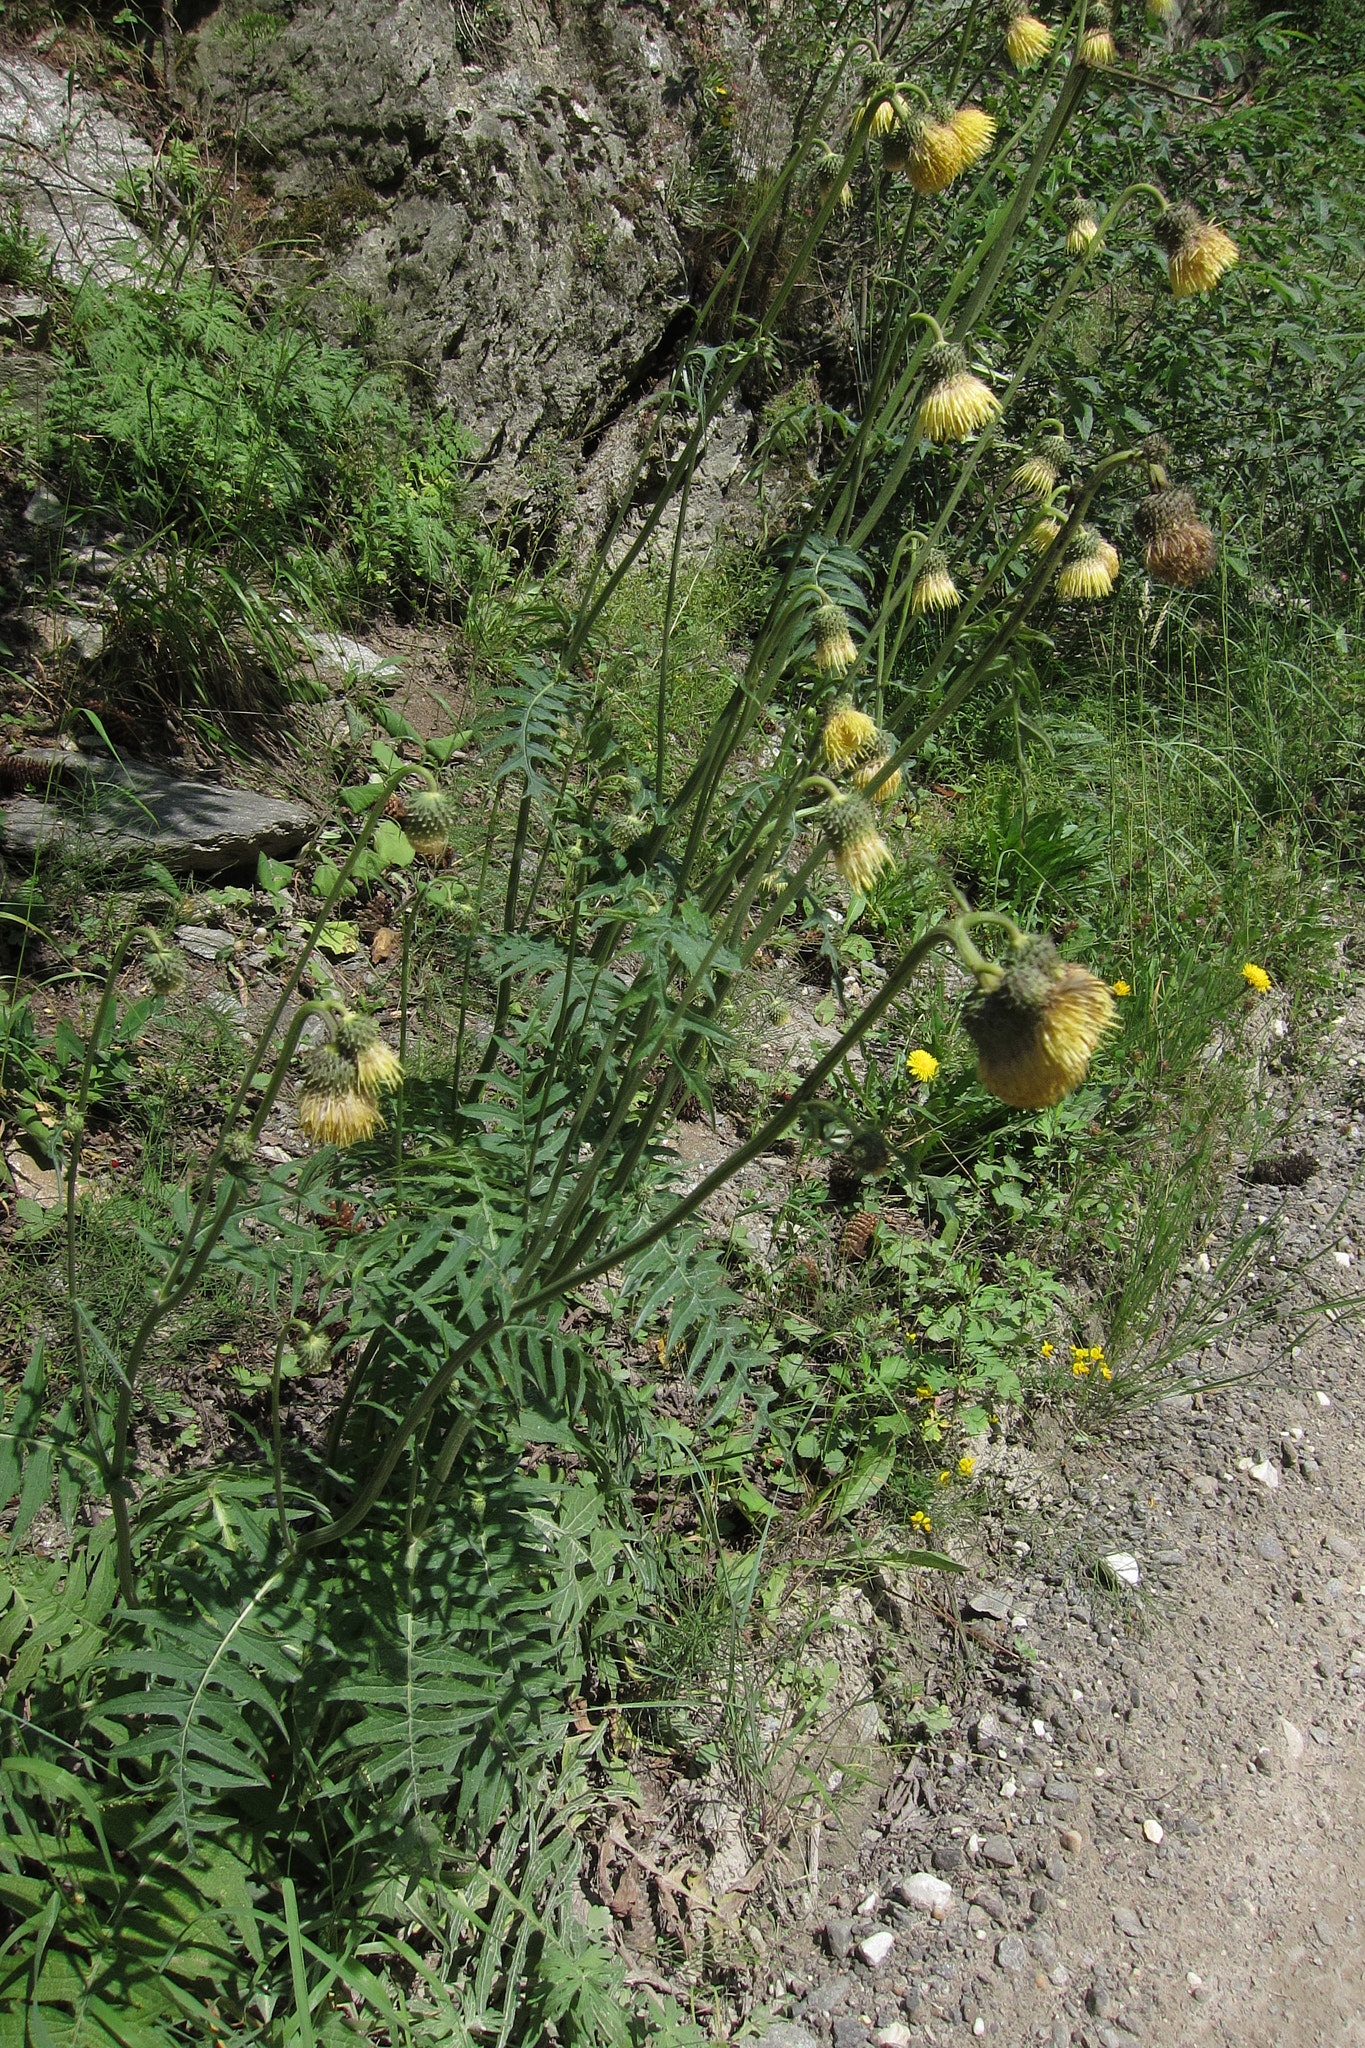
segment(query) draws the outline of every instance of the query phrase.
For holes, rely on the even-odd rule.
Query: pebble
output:
[[[853,1929],[851,1921],[830,1916],[826,1920],[824,1930],[825,1944],[831,1959],[842,1960],[851,1953],[853,1945]]]
[[[1113,1923],[1118,1932],[1135,1941],[1142,1941],[1145,1937],[1145,1931],[1137,1914],[1131,1908],[1121,1907],[1113,1912]]]
[[[1009,1620],[1013,1601],[1007,1590],[987,1589],[969,1597],[966,1604],[967,1612],[974,1617],[988,1619]]]
[[[901,1881],[894,1889],[901,1902],[907,1906],[927,1911],[939,1916],[951,1910],[954,1899],[953,1887],[946,1880],[927,1872],[919,1872]]]
[[[1137,1587],[1140,1582],[1140,1570],[1137,1560],[1130,1552],[1115,1552],[1103,1556],[1100,1561],[1117,1581],[1130,1587]]]
[[[803,2026],[794,2022],[780,2021],[769,2026],[757,2042],[757,2048],[822,2048],[818,2037]]]
[[[902,2022],[893,2022],[879,2029],[872,2037],[876,2048],[909,2048],[913,2038],[910,2027]]]
[[[1303,1734],[1295,1724],[1286,1719],[1281,1722],[1288,1754],[1291,1760],[1298,1761],[1303,1757],[1305,1745]]]
[[[804,2008],[808,2013],[826,2016],[847,1999],[854,1989],[854,1981],[851,1976],[843,1975],[832,1979],[811,1991],[804,2000]]]
[[[1150,1844],[1159,1845],[1164,1838],[1164,1829],[1161,1823],[1153,1817],[1148,1817],[1143,1824],[1143,1835]]]
[[[1012,1933],[1002,1938],[996,1946],[995,1959],[998,1967],[1009,1974],[1018,1974],[1026,1970],[1028,1963],[1028,1954],[1024,1943],[1019,1935]]]
[[[858,1953],[873,1971],[880,1968],[887,1960],[895,1944],[895,1937],[889,1930],[877,1930],[858,1943]]]
[[[1049,1777],[1044,1780],[1043,1795],[1048,1802],[1056,1804],[1069,1804],[1078,1802],[1080,1798],[1079,1788],[1070,1781],[1056,1777]]]
[[[1270,1532],[1263,1532],[1255,1538],[1255,1548],[1257,1553],[1264,1561],[1274,1564],[1283,1562],[1286,1555],[1284,1548],[1275,1535]]]
[[[1281,1484],[1279,1472],[1267,1458],[1248,1467],[1248,1476],[1268,1491],[1276,1491]]]
[[[992,1835],[983,1839],[980,1852],[985,1861],[997,1869],[1010,1870],[1017,1866],[1018,1859],[1013,1845],[1007,1836],[1000,1835]]]
[[[1084,1837],[1080,1830],[1073,1828],[1065,1828],[1059,1831],[1059,1841],[1062,1848],[1069,1853],[1077,1853],[1084,1848]]]

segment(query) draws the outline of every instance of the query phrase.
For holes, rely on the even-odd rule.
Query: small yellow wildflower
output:
[[[940,1472],[938,1476],[938,1482],[941,1487],[950,1483],[951,1473],[945,1469]]]
[[[1242,970],[1243,977],[1253,990],[1264,993],[1272,986],[1269,974],[1263,967],[1251,962],[1246,962]]]
[[[927,1386],[921,1386],[916,1389],[917,1398],[924,1400],[934,1400],[933,1390]]]
[[[1102,1364],[1100,1368],[1100,1373],[1102,1378],[1107,1381],[1112,1380],[1112,1372],[1110,1368],[1107,1364]]]
[[[1049,1357],[1053,1355],[1054,1347],[1050,1341],[1045,1341],[1042,1345],[1041,1350],[1042,1356]]]
[[[975,1459],[969,1456],[962,1456],[958,1462],[958,1472],[965,1477],[970,1477],[975,1467]]]
[[[1116,997],[1123,998],[1128,996],[1131,992],[1130,985],[1125,981],[1119,980],[1110,985],[1112,992]]]
[[[1089,1357],[1092,1362],[1101,1362],[1104,1357],[1103,1346],[1096,1346],[1090,1348]]]
[[[1083,1360],[1088,1356],[1086,1348],[1074,1345],[1071,1346],[1071,1353],[1073,1360]]]
[[[1082,1358],[1073,1359],[1072,1370],[1073,1376],[1079,1378],[1088,1376],[1090,1372],[1090,1365]]]
[[[910,1051],[907,1058],[907,1066],[916,1080],[925,1083],[931,1082],[935,1077],[939,1069],[939,1060],[926,1050],[917,1048]]]

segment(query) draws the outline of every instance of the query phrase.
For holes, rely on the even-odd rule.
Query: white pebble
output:
[[[1194,1972],[1187,1973],[1187,1984],[1191,1990],[1197,1990],[1201,1988],[1203,1981],[1201,1976]]]
[[[878,1930],[867,1937],[858,1944],[858,1952],[871,1969],[877,1969],[886,1961],[895,1944],[895,1936],[889,1930]]]
[[[1342,1268],[1349,1268],[1353,1263],[1353,1254],[1348,1251],[1338,1251],[1334,1253],[1335,1264]]]
[[[1303,1757],[1305,1747],[1304,1736],[1297,1726],[1286,1719],[1281,1722],[1289,1757],[1295,1762]]]
[[[973,2034],[977,2037],[984,2035],[986,2024],[984,2018],[978,2015],[973,2022]]]
[[[1146,1840],[1151,1844],[1156,1845],[1161,1843],[1164,1837],[1164,1830],[1160,1822],[1154,1818],[1147,1818],[1143,1826],[1143,1833]]]
[[[1013,1800],[1017,1792],[1017,1783],[1013,1776],[1005,1780],[1000,1789],[1001,1796],[1008,1800]]]
[[[1047,1724],[1040,1719],[1036,1718],[1031,1721],[1032,1731],[1036,1737],[1041,1738],[1045,1737],[1047,1733]]]
[[[909,2048],[913,2038],[909,2026],[902,2022],[893,2022],[879,2029],[872,2037],[876,2048]]]
[[[1250,1467],[1249,1476],[1269,1491],[1277,1490],[1280,1484],[1280,1475],[1268,1459]]]
[[[901,1900],[906,1906],[915,1907],[932,1912],[946,1911],[952,1904],[954,1895],[950,1883],[932,1873],[919,1872],[901,1881],[897,1889]]]
[[[874,1890],[861,1902],[857,1910],[857,1918],[869,1918],[875,1913],[878,1903],[878,1894]]]
[[[1331,1407],[1331,1397],[1323,1391],[1317,1390],[1314,1396],[1316,1402],[1320,1407],[1325,1409]]]
[[[1118,1552],[1105,1556],[1102,1561],[1119,1582],[1135,1588],[1140,1582],[1140,1572],[1137,1560],[1131,1554]]]

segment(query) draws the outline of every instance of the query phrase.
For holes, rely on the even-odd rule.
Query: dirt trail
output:
[[[1248,1319],[1241,1338],[1202,1359],[1205,1376],[1253,1371],[1250,1381],[1145,1411],[1080,1462],[1070,1452],[1049,1479],[1058,1503],[1032,1522],[1005,1523],[995,1566],[967,1582],[965,1615],[1000,1641],[1029,1642],[1036,1660],[1011,1681],[1008,1654],[994,1660],[1000,1683],[957,1722],[956,1749],[892,1785],[850,1865],[825,1885],[806,1929],[785,1942],[792,1996],[767,2048],[962,2041],[1110,2048],[1188,2043],[1230,2048],[1358,2048],[1365,2035],[1365,1335],[1348,1303],[1360,1290],[1365,1234],[1364,998],[1347,996],[1345,1016],[1324,1020],[1326,1066],[1294,1116],[1285,1147],[1313,1154],[1319,1169],[1303,1188],[1244,1188],[1250,1216],[1276,1219],[1275,1260],[1295,1276],[1275,1324]],[[1075,1561],[1117,1551],[1136,1556],[1141,1585],[1107,1600],[1079,1593]],[[941,1922],[896,1891],[915,1872],[938,1872],[954,1893]],[[1064,1571],[1040,1537],[1063,1529]]]

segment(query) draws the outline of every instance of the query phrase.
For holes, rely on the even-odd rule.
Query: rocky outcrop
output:
[[[252,40],[235,0],[204,24],[182,53],[179,75],[219,134],[238,134],[244,158],[271,192],[279,234],[301,238],[291,262],[305,265],[311,236],[318,284],[344,328],[358,297],[378,312],[396,353],[425,370],[436,400],[451,407],[481,445],[485,476],[559,511],[582,454],[666,366],[673,338],[690,323],[682,250],[669,210],[670,186],[688,165],[684,124],[686,56],[651,9],[585,4],[555,13],[531,0],[495,51],[460,38],[463,16],[444,0],[305,0],[268,41]]]
[[[74,286],[89,278],[108,284],[126,277],[147,258],[148,244],[128,218],[128,202],[151,175],[154,153],[129,126],[93,95],[35,57],[16,55],[0,59],[0,202],[19,209],[29,234],[43,246],[60,281]]]

